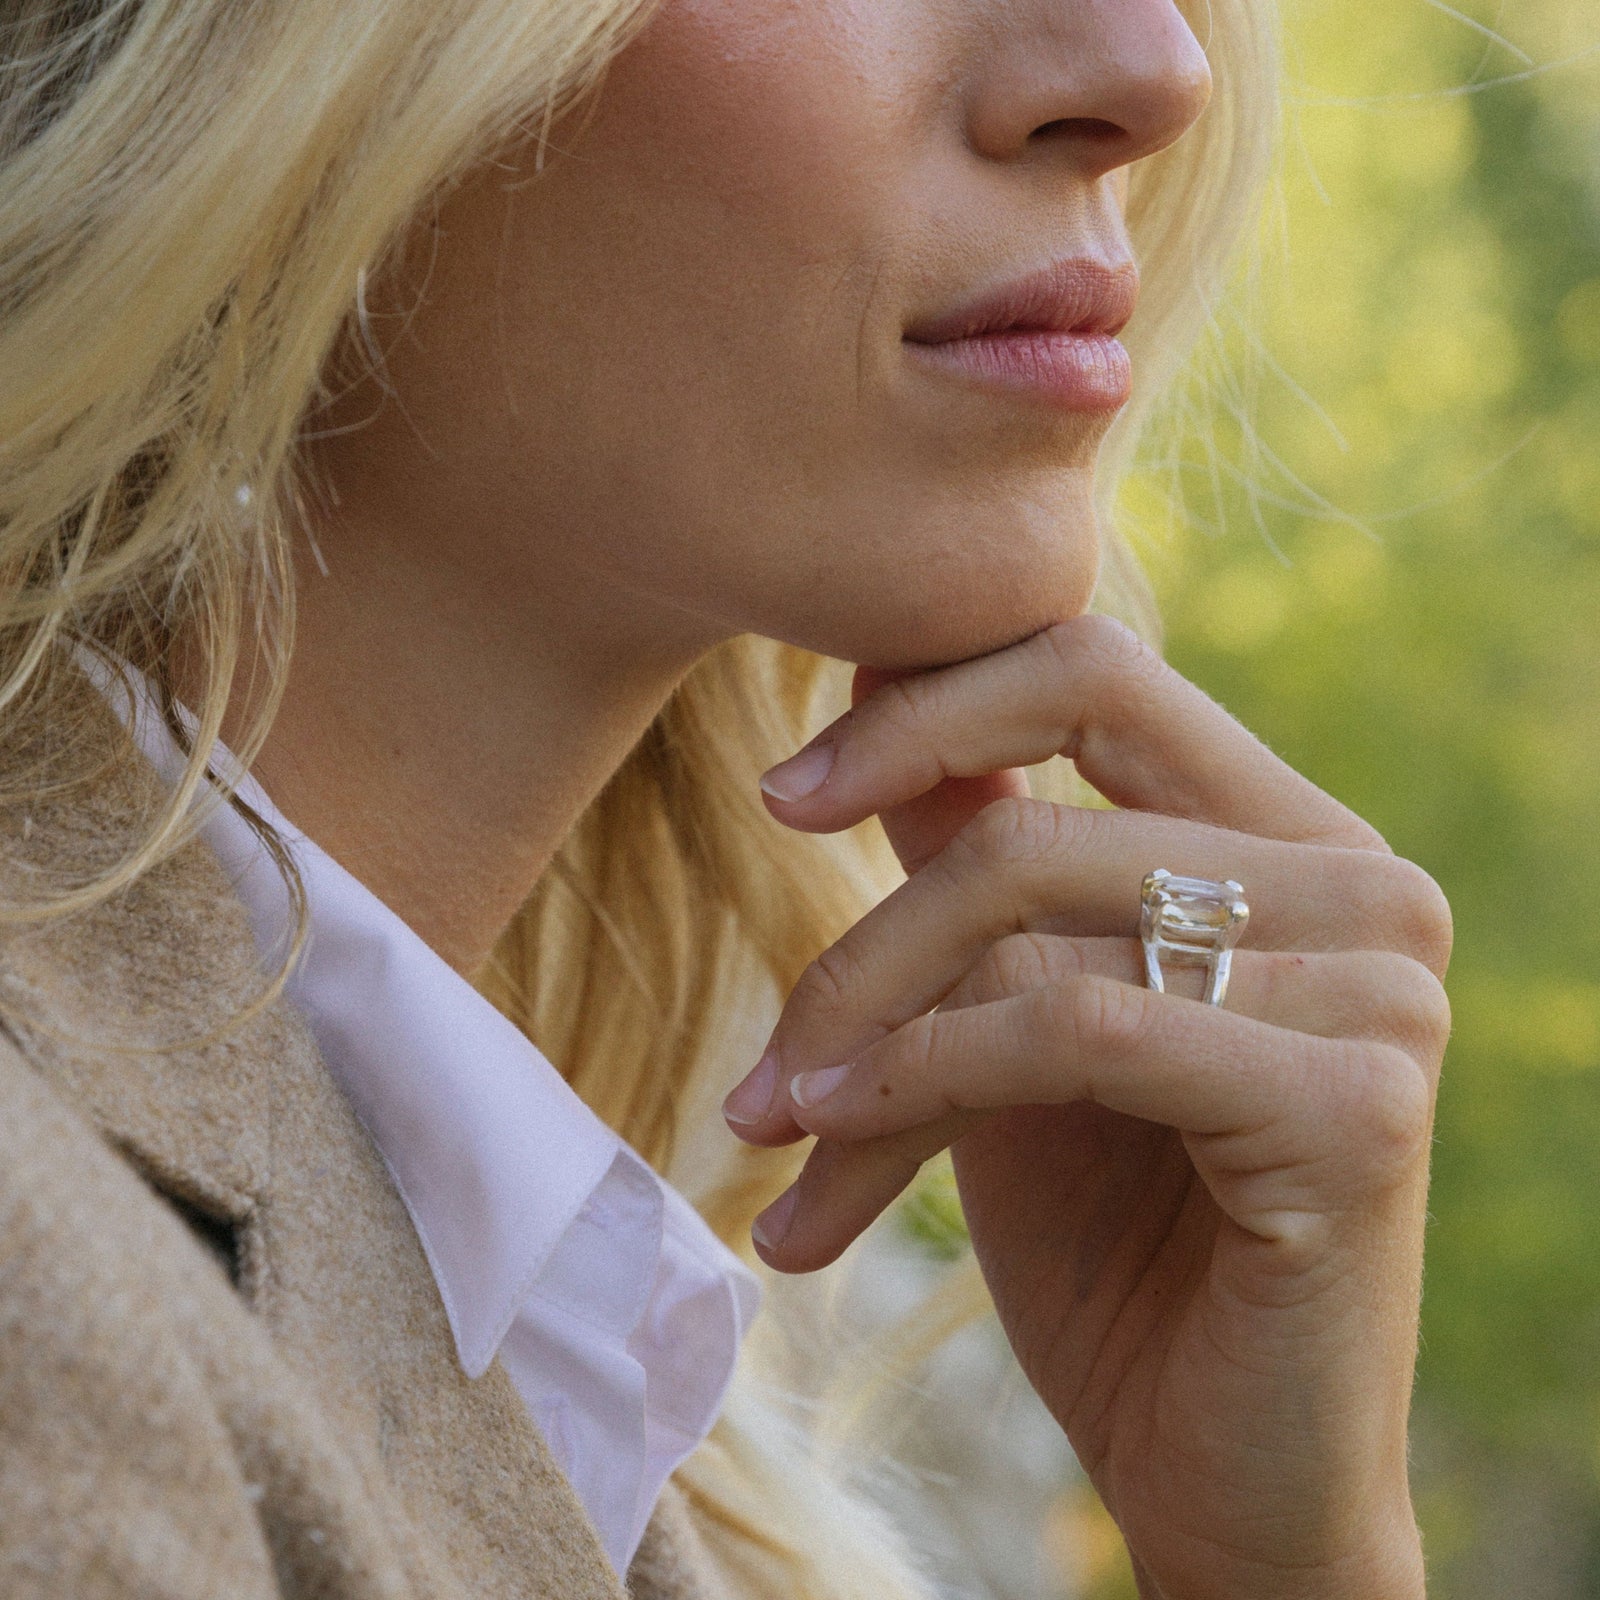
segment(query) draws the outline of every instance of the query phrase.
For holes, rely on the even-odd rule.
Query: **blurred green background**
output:
[[[1271,364],[1260,371],[1253,409],[1259,439],[1189,438],[1179,449],[1191,519],[1162,533],[1160,472],[1135,488],[1132,509],[1163,543],[1155,561],[1172,658],[1295,765],[1367,817],[1442,883],[1456,908],[1458,945],[1450,985],[1457,1023],[1440,1103],[1418,1395],[1416,1481],[1437,1600],[1600,1597],[1600,326],[1600,6],[1593,0],[1529,0],[1448,10],[1417,0],[1289,0],[1292,120],[1257,325]],[[1221,491],[1209,468],[1213,447],[1222,453]]]
[[[1456,908],[1458,945],[1450,984],[1457,1023],[1439,1113],[1415,1436],[1415,1480],[1435,1600],[1600,1600],[1600,644],[1600,5],[1594,0],[1532,0],[1451,8],[1425,0],[1288,0],[1291,114],[1280,193],[1267,221],[1260,300],[1227,336],[1236,369],[1246,372],[1254,434],[1227,420],[1228,398],[1132,485],[1126,506],[1160,588],[1170,657],[1295,765],[1367,817],[1442,883]],[[1134,1595],[1118,1539],[1081,1484],[1062,1501],[1072,1563],[1096,1600]]]

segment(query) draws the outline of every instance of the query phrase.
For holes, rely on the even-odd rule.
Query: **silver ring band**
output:
[[[1160,868],[1145,878],[1141,898],[1140,935],[1144,951],[1146,983],[1150,989],[1164,993],[1163,959],[1176,966],[1200,966],[1206,970],[1205,1003],[1221,1007],[1224,1002],[1231,972],[1232,953],[1250,917],[1242,886],[1232,879],[1222,882],[1177,876]]]

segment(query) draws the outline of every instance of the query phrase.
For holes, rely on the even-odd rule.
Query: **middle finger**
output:
[[[941,854],[878,905],[810,966],[785,1004],[766,1054],[738,1092],[745,1113],[763,1085],[769,1090],[766,1114],[738,1124],[742,1138],[771,1144],[799,1137],[785,1086],[797,1073],[842,1062],[942,1001],[987,948],[1012,933],[1030,932],[1072,937],[1132,937],[1137,933],[1143,877],[1155,868],[1243,884],[1252,911],[1246,942],[1251,948],[1299,951],[1408,950],[1421,899],[1420,872],[1395,858],[1368,851],[1274,841],[1153,814],[1079,809],[1035,800],[1000,801],[980,814]]]

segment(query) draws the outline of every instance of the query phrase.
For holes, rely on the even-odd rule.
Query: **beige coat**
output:
[[[242,907],[207,848],[196,843],[89,916],[0,938],[0,1595],[7,1600],[266,1600],[430,1600],[441,1597],[619,1600],[622,1592],[583,1510],[498,1362],[477,1382],[463,1375],[431,1271],[379,1156],[328,1075],[302,1022],[281,1004],[235,1034],[207,1041],[262,981]],[[114,848],[130,814],[160,794],[154,773],[140,758],[87,798],[0,816],[0,900],[15,901],[21,875]],[[670,1485],[629,1577],[638,1600],[706,1600],[724,1594]]]

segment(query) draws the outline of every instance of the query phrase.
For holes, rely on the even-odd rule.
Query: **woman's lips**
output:
[[[1030,394],[1070,412],[1114,411],[1125,404],[1131,395],[1132,369],[1128,350],[1111,334],[1018,329],[928,344],[907,340],[906,347],[920,363],[940,367],[992,387]]]
[[[1138,293],[1138,274],[1131,262],[1112,264],[1074,257],[1012,281],[907,330],[903,341],[914,359],[994,389],[1029,395],[1070,412],[1112,412],[1128,402],[1133,374],[1128,353],[1116,336],[1132,316]]]

